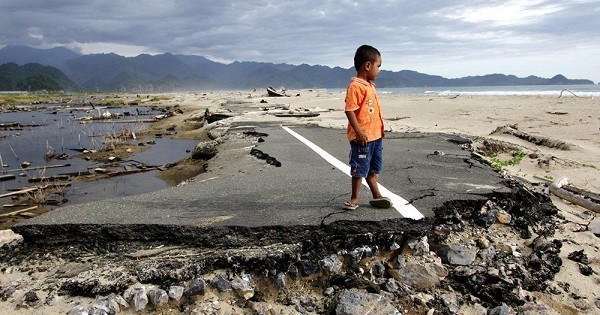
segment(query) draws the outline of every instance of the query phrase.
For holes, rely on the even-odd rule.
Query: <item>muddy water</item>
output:
[[[0,155],[2,167],[0,175],[15,174],[16,179],[0,181],[0,194],[31,186],[28,179],[43,176],[51,176],[87,170],[102,166],[101,163],[73,157],[81,153],[74,149],[100,149],[105,141],[104,135],[117,133],[123,128],[134,131],[141,131],[146,125],[144,121],[162,113],[161,109],[140,107],[98,108],[84,107],[67,109],[57,106],[48,105],[39,107],[24,106],[30,111],[20,111],[0,114]],[[64,192],[69,204],[105,199],[154,191],[167,187],[165,182],[155,177],[156,170],[132,175],[114,177],[97,181],[82,181],[69,179],[70,186]],[[127,159],[151,166],[158,166],[176,162],[181,159],[189,156],[190,152],[199,141],[172,139],[165,137],[146,137],[134,141],[134,143],[144,142],[149,147],[146,151],[134,155]],[[80,118],[111,114],[110,122],[97,120],[83,122]],[[57,155],[65,154],[67,159],[46,159],[45,154],[50,151]],[[9,196],[0,199],[3,205],[13,202]],[[27,168],[21,167],[24,162],[32,163]],[[0,212],[12,211],[0,209]]]

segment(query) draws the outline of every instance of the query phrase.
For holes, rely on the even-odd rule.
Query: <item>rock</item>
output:
[[[116,314],[120,312],[120,308],[119,303],[117,303],[114,299],[114,297],[110,297],[103,298],[99,300],[93,305],[90,308],[90,313],[99,314]]]
[[[388,278],[386,282],[385,282],[383,286],[383,290],[388,291],[386,292],[394,293],[398,291],[399,287],[396,281],[392,278]]]
[[[479,237],[476,242],[478,247],[481,249],[486,249],[490,247],[490,241],[485,237]]]
[[[417,240],[409,240],[403,250],[403,254],[410,254],[414,256],[422,256],[428,254],[430,250],[427,236],[423,236],[421,239]]]
[[[457,313],[460,309],[460,299],[458,295],[452,294],[442,294],[441,297],[442,301],[446,307],[450,310],[451,313]]]
[[[348,253],[348,262],[351,267],[356,267],[361,260],[368,257],[372,257],[374,254],[373,250],[369,247],[365,246],[363,247],[357,248],[353,250]]]
[[[520,315],[559,315],[559,313],[553,310],[545,304],[542,303],[538,301],[538,302],[534,303],[532,302],[528,302],[518,308],[519,312]]]
[[[159,289],[150,289],[147,294],[149,301],[157,308],[168,303],[169,299],[169,297],[166,291],[162,289],[158,288]]]
[[[228,130],[228,128],[226,127],[217,127],[209,130],[207,134],[210,139],[212,140],[216,140],[226,135]]]
[[[241,276],[236,276],[231,283],[231,287],[242,297],[246,300],[248,300],[254,296],[254,290],[252,280],[250,276],[246,274],[245,274],[240,277]]]
[[[36,291],[32,290],[30,290],[23,295],[21,303],[17,302],[17,305],[34,307],[34,308],[42,304],[42,301],[39,295]]]
[[[394,305],[390,300],[381,295],[370,293],[345,291],[342,295],[335,310],[337,315],[356,315],[371,314],[376,309],[378,314],[393,314],[398,315],[402,314]]]
[[[600,216],[596,216],[588,225],[588,230],[592,232],[595,236],[600,237]]]
[[[0,230],[0,246],[10,243],[14,241],[22,241],[24,237],[18,234],[17,234],[10,229],[5,229],[7,230]]]
[[[440,283],[440,281],[448,275],[448,271],[444,266],[437,263],[424,264],[418,263],[407,263],[406,266],[398,271],[392,269],[387,271],[398,281],[404,283],[412,287],[420,289],[424,289],[433,287]]]
[[[113,295],[115,296],[110,295],[109,298],[112,296],[112,298],[120,307],[125,308],[129,308],[129,303],[125,300],[123,296],[119,295]]]
[[[61,299],[57,294],[49,294],[46,298],[44,304],[50,306],[54,306],[58,304]]]
[[[288,273],[290,277],[292,280],[296,280],[299,276],[299,271],[296,265],[292,264],[288,269]]]
[[[582,250],[576,251],[569,253],[567,257],[571,260],[577,262],[584,264],[589,264],[589,262],[590,262],[588,257],[586,253],[585,255],[583,248]]]
[[[231,282],[228,280],[226,274],[222,274],[217,277],[213,284],[216,289],[220,292],[228,292],[232,290]]]
[[[169,297],[174,300],[179,301],[183,295],[184,291],[185,288],[181,286],[172,286],[169,288],[168,295]]]
[[[134,289],[133,293],[132,300],[134,307],[135,310],[139,312],[145,308],[149,301],[147,296],[145,287],[138,287]]]
[[[578,264],[580,272],[582,275],[589,276],[593,274],[593,270],[591,266],[584,264],[580,263]]]
[[[517,315],[517,313],[509,306],[504,303],[500,306],[498,306],[492,309],[489,313],[489,315]]]
[[[204,295],[205,293],[206,286],[206,282],[202,279],[195,278],[190,281],[190,284],[188,289],[185,293],[186,296]]]
[[[316,264],[309,261],[304,260],[300,260],[302,261],[297,262],[297,264],[302,275],[303,276],[309,276],[315,274],[319,272],[319,266]]]
[[[436,252],[440,257],[444,263],[447,263],[453,265],[461,265],[466,266],[470,265],[474,262],[478,249],[474,248],[460,244],[451,244],[440,247],[442,248]]]
[[[91,270],[93,269],[93,265],[88,263],[89,264],[73,263],[68,263],[64,265],[63,265],[56,270],[56,276],[59,278],[70,278],[75,277],[81,273],[87,271]]]
[[[192,151],[191,155],[192,159],[209,159],[215,156],[217,152],[218,142],[219,141],[213,140],[209,141],[206,141],[198,143],[194,149]]]
[[[494,260],[496,256],[496,251],[494,247],[491,247],[487,248],[480,250],[478,254],[480,258],[484,261],[488,261],[489,262]]]
[[[343,265],[341,261],[339,260],[337,255],[333,254],[329,256],[324,258],[319,261],[319,266],[325,271],[334,273],[340,271]]]
[[[89,313],[87,308],[81,305],[77,305],[66,314],[71,315],[88,315]]]
[[[285,273],[281,272],[279,272],[275,277],[275,282],[279,289],[283,290],[286,286],[286,277]]]
[[[385,272],[385,267],[382,263],[378,261],[379,262],[374,263],[370,271],[372,275],[376,278],[380,278],[384,276]]]
[[[464,305],[460,308],[459,313],[459,314],[466,315],[487,315],[488,311],[485,307],[480,304],[476,304],[472,305]]]

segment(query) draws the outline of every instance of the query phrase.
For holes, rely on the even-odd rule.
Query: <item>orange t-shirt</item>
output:
[[[362,130],[366,135],[369,142],[382,138],[384,135],[384,127],[380,103],[375,89],[375,85],[371,82],[366,81],[357,77],[353,77],[351,82],[347,89],[345,101],[345,111],[354,111],[358,122]],[[356,140],[356,132],[348,122],[347,133],[349,141]]]

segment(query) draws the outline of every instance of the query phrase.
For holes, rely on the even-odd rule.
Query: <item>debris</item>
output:
[[[283,90],[280,92],[276,91],[272,86],[268,86],[267,88],[267,92],[270,97],[279,97],[288,96],[286,95],[285,94],[285,90]]]
[[[595,202],[593,199],[587,198],[583,195],[573,193],[562,187],[569,185],[569,179],[565,177],[560,178],[555,180],[550,184],[546,190],[546,193],[551,193],[563,199],[585,208],[591,210],[595,212],[600,213],[600,203]]]
[[[0,181],[2,181],[11,180],[16,178],[16,175],[12,174],[8,174],[4,175],[0,175]]]
[[[524,132],[518,130],[516,125],[506,125],[497,127],[490,135],[497,134],[509,134],[526,141],[530,142],[534,144],[562,150],[571,150],[573,146],[563,141],[528,134]]]
[[[152,249],[144,250],[140,250],[134,253],[128,254],[124,254],[125,257],[133,259],[137,259],[150,257],[158,255],[162,253],[181,248],[180,246],[166,246],[168,247],[163,247]]]

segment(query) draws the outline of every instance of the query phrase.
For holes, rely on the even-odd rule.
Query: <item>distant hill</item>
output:
[[[38,91],[42,90],[53,91],[61,91],[59,90],[73,91],[77,89],[76,85],[65,74],[55,67],[45,66],[35,63],[30,63],[20,66],[15,63],[0,64],[0,91]]]
[[[63,47],[48,49],[38,49],[21,45],[10,45],[0,49],[0,64],[13,62],[19,65],[34,63],[56,67],[66,74],[80,88],[87,91],[126,91],[155,92],[224,89],[262,89],[268,86],[292,88],[345,88],[349,80],[355,73],[354,69],[303,64],[299,65],[264,63],[266,62],[234,62],[230,64],[217,63],[201,56],[164,54],[156,55],[143,54],[135,57],[125,57],[115,54],[97,54],[81,55]],[[594,84],[592,80],[580,79],[569,79],[559,74],[550,79],[533,76],[520,78],[513,75],[493,74],[450,79],[409,70],[396,71],[382,71],[376,82],[379,88],[400,87],[445,87],[468,86],[535,85],[559,85]]]

